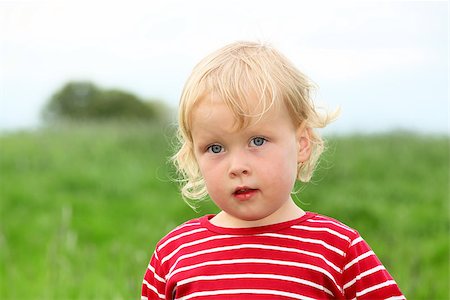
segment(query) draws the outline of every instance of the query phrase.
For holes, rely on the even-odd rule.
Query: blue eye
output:
[[[266,139],[262,137],[256,137],[251,140],[251,144],[252,146],[256,146],[258,147],[263,145],[266,141]]]
[[[215,144],[213,145],[212,145],[207,148],[208,152],[211,152],[217,154],[223,151],[223,147],[220,145]]]

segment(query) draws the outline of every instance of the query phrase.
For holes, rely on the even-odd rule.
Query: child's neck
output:
[[[213,225],[226,228],[246,228],[257,227],[276,224],[289,221],[294,220],[301,217],[305,215],[305,212],[299,207],[295,203],[292,199],[277,211],[270,215],[264,218],[255,220],[249,220],[249,221],[240,219],[229,214],[224,211],[220,212],[210,220]]]

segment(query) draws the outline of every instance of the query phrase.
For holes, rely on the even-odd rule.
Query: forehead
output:
[[[194,123],[201,126],[208,126],[208,124],[216,126],[232,126],[231,130],[237,130],[255,126],[259,124],[269,124],[281,120],[290,120],[289,114],[284,104],[265,103],[256,93],[249,93],[248,97],[242,102],[246,104],[237,107],[216,95],[210,95],[199,100],[193,108],[191,112],[191,130]]]

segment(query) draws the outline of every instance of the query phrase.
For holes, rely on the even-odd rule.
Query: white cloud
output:
[[[345,81],[359,79],[364,77],[377,75],[388,72],[411,71],[425,64],[429,58],[429,53],[425,53],[422,49],[396,48],[382,48],[378,49],[365,49],[361,50],[349,49],[306,49],[300,52],[302,63],[305,69],[317,75],[326,80]]]

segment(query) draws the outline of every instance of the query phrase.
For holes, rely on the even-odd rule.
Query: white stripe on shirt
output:
[[[194,241],[188,243],[184,243],[181,245],[176,249],[169,254],[164,257],[161,261],[161,264],[163,264],[168,260],[172,258],[177,253],[182,249],[188,247],[196,245],[214,240],[221,239],[230,238],[234,238],[237,236],[233,235],[220,235],[216,236],[213,236]]]
[[[143,282],[147,287],[149,289],[155,293],[160,299],[165,299],[165,295],[161,294],[159,294],[158,290],[154,286],[149,283],[144,279]]]
[[[155,278],[156,279],[162,283],[164,284],[167,282],[164,279],[157,274],[155,268],[150,264],[149,263],[148,268],[153,274]]]
[[[403,296],[395,296],[387,298],[384,300],[405,300],[407,299]]]
[[[392,285],[396,285],[396,283],[394,280],[390,280],[373,286],[365,289],[362,291],[356,293],[356,296],[357,298],[366,294],[373,291],[386,287]]]
[[[356,263],[366,258],[371,256],[375,256],[374,252],[370,250],[363,254],[362,254],[354,259],[350,262],[344,267],[344,270],[346,270],[352,266]]]
[[[197,264],[179,268],[170,273],[166,277],[167,281],[173,276],[178,273],[205,266],[219,265],[232,264],[245,264],[247,263],[280,265],[307,269],[316,271],[321,273],[328,277],[335,285],[337,289],[341,290],[336,281],[334,277],[326,270],[322,268],[313,265],[289,261],[285,261],[265,259],[232,259],[230,260],[224,260],[208,261]]]
[[[205,291],[193,293],[183,297],[176,299],[183,300],[187,300],[196,297],[200,297],[213,296],[222,295],[245,294],[271,295],[283,296],[292,298],[297,299],[314,300],[314,298],[310,298],[305,296],[293,293],[275,290],[261,289],[260,290],[256,289],[237,289],[231,290],[219,290]]]
[[[342,270],[324,257],[324,255],[313,252],[298,249],[294,248],[290,248],[277,246],[273,246],[262,244],[241,244],[243,245],[238,245],[218,247],[199,251],[180,256],[173,264],[169,271],[170,274],[176,267],[181,260],[205,254],[208,254],[218,252],[235,250],[246,249],[261,249],[278,251],[287,252],[299,253],[318,258],[325,262],[329,266],[339,273],[342,273]]]
[[[377,266],[358,275],[352,280],[345,284],[343,288],[346,289],[353,285],[357,280],[361,280],[364,277],[377,272],[381,270],[385,270],[384,266],[380,265]]]
[[[337,222],[329,220],[315,219],[307,219],[306,222],[319,223],[323,223],[332,224],[336,226],[346,230],[354,234],[355,234],[355,230],[352,229],[348,227],[347,226]]]
[[[310,231],[324,231],[329,233],[333,235],[349,242],[350,242],[351,239],[347,236],[339,233],[331,229],[327,228],[317,227],[312,227],[299,225],[295,225],[290,228],[303,230]]]
[[[319,244],[332,251],[342,256],[345,256],[345,254],[342,250],[330,245],[323,241],[314,239],[304,238],[288,235],[279,234],[273,233],[265,233],[263,234],[259,234],[259,236],[266,236],[279,238],[288,239],[299,241],[307,243]]]
[[[165,246],[171,242],[183,237],[200,232],[208,230],[205,228],[200,228],[198,229],[197,229],[185,232],[174,236],[168,239],[162,244],[158,247],[158,251],[162,251],[160,250],[165,247]]]
[[[362,237],[360,235],[359,237],[352,241],[352,242],[349,247],[352,247],[359,243],[363,241]]]
[[[301,279],[295,277],[279,275],[275,274],[255,274],[231,274],[221,275],[199,276],[193,277],[182,280],[177,283],[177,286],[180,286],[189,283],[197,281],[217,280],[228,279],[274,279],[293,282],[313,287],[320,290],[325,292],[331,296],[335,296],[332,292],[323,286],[307,280]]]

